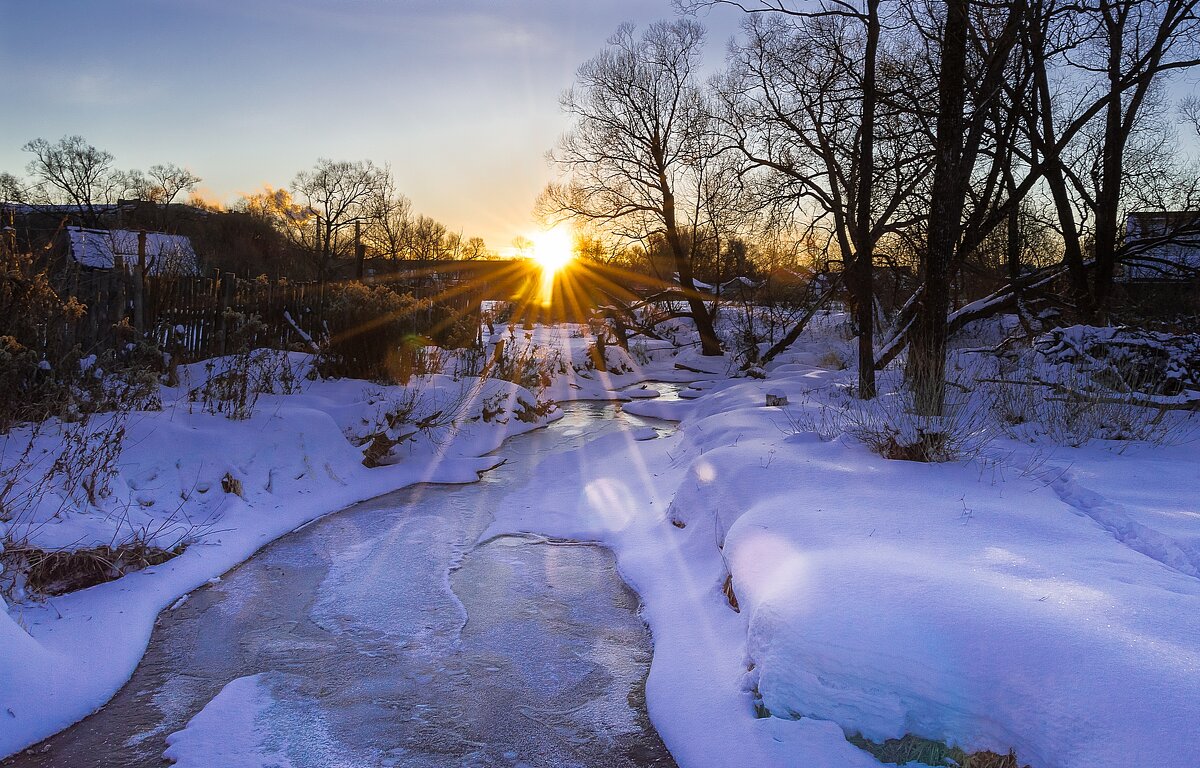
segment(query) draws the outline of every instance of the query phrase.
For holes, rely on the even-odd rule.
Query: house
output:
[[[131,271],[139,266],[139,231],[120,229],[97,229],[69,226],[65,228],[67,261],[89,270],[110,270],[118,266]],[[158,232],[145,232],[145,260],[146,274],[160,276],[199,276],[199,263],[189,237]]]
[[[1200,211],[1174,211],[1170,212],[1138,212],[1129,214],[1123,257],[1124,267],[1117,279],[1125,283],[1152,281],[1182,282],[1196,280],[1200,275]]]

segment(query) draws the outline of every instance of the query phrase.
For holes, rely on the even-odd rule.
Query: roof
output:
[[[1128,214],[1127,224],[1131,229],[1142,223],[1157,223],[1178,226],[1191,225],[1200,222],[1200,211],[1136,211]]]
[[[88,206],[69,204],[35,204],[18,202],[0,201],[0,210],[16,215],[45,214],[59,215],[80,214],[89,212]],[[99,213],[108,213],[120,210],[121,206],[117,204],[105,203],[98,203],[91,206],[90,210]]]
[[[139,232],[132,230],[109,230],[66,227],[69,240],[69,256],[82,266],[97,269],[112,269],[119,255],[126,268],[131,269],[139,263],[138,250]],[[146,259],[147,273],[154,275],[195,275],[199,273],[198,261],[190,240],[185,236],[154,232],[146,232]]]
[[[1127,217],[1125,267],[1121,280],[1191,280],[1200,272],[1200,212],[1192,211],[1131,212]]]

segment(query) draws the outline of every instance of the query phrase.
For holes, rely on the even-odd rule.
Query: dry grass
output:
[[[918,428],[912,437],[902,439],[900,433],[889,430],[879,430],[868,433],[859,431],[858,436],[876,453],[886,459],[929,463],[954,460],[959,454],[954,444],[954,437],[951,433],[939,431],[925,431]]]
[[[740,613],[740,606],[736,594],[734,590],[732,574],[727,574],[723,584],[722,590],[726,598],[728,603],[733,611]]]
[[[988,751],[967,753],[956,747],[950,747],[944,743],[922,738],[909,734],[899,739],[891,739],[878,743],[868,740],[860,734],[846,735],[849,742],[869,753],[881,762],[902,765],[912,762],[933,766],[944,766],[953,765],[959,768],[1030,768],[1020,765],[1013,751],[1003,755]]]
[[[7,568],[23,574],[25,591],[36,595],[56,596],[115,580],[126,574],[163,563],[181,554],[185,547],[182,543],[167,551],[138,541],[114,546],[105,545],[75,550],[44,550],[29,546],[6,546],[2,555]]]

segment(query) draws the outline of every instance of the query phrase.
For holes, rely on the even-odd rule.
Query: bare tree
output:
[[[487,246],[483,238],[477,236],[473,236],[464,241],[460,250],[459,258],[463,260],[482,260],[492,258],[494,254]]]
[[[1194,93],[1183,99],[1180,105],[1180,112],[1182,117],[1189,123],[1196,134],[1200,137],[1200,96]]]
[[[1126,163],[1131,145],[1154,101],[1155,90],[1166,74],[1200,65],[1200,19],[1197,15],[1198,0],[1091,0],[1082,4],[1060,0],[1033,0],[1026,47],[1036,87],[1035,98],[1026,112],[1025,125],[1033,151],[1040,156],[1056,214],[1074,298],[1083,317],[1101,319],[1108,311],[1113,281],[1123,247],[1121,208],[1128,178]],[[1094,174],[1079,173],[1080,166],[1094,166]],[[1089,242],[1093,251],[1089,270]]]
[[[283,234],[286,241],[297,251],[311,253],[318,249],[316,235],[317,229],[314,223],[315,215],[313,210],[307,206],[296,202],[289,191],[285,189],[274,189],[268,186],[263,192],[244,196],[233,208],[237,211],[247,214],[255,219],[269,223],[275,230]]]
[[[365,241],[374,251],[390,259],[402,259],[410,256],[413,221],[412,202],[397,190],[389,167],[385,166],[367,204],[369,224],[364,234]]]
[[[970,0],[946,0],[946,17],[943,24],[934,171],[926,250],[922,270],[924,293],[921,310],[918,314],[909,361],[909,378],[913,385],[915,410],[924,415],[937,416],[942,414],[944,397],[946,328],[946,317],[949,301],[949,269],[953,253],[960,237],[964,202],[966,194],[964,167],[964,115],[966,88]]]
[[[447,228],[443,224],[428,216],[420,215],[412,222],[409,246],[412,258],[426,261],[439,260],[446,257]]]
[[[95,206],[110,202],[119,185],[119,176],[113,169],[113,155],[89,144],[81,135],[65,136],[54,144],[43,138],[32,139],[23,146],[23,150],[34,155],[27,166],[27,171],[38,184],[33,196],[40,202],[63,203],[78,207],[85,224],[95,226],[99,224],[99,215]]]
[[[811,235],[821,228],[839,252],[850,287],[859,342],[859,394],[866,399],[875,395],[873,340],[874,326],[874,263],[881,240],[912,223],[912,197],[924,184],[930,167],[927,144],[912,116],[921,112],[914,104],[926,89],[898,40],[894,51],[880,50],[880,3],[870,0],[862,12],[836,1],[802,11],[776,1],[747,6],[746,41],[733,49],[731,72],[722,90],[722,125],[729,138],[751,163],[768,173],[757,189],[759,198],[789,219],[798,214],[808,218],[803,227]],[[793,340],[802,329],[798,324],[787,336]]]
[[[148,201],[164,208],[168,207],[182,192],[190,192],[198,186],[202,179],[191,171],[171,163],[152,165],[146,173],[139,170],[130,171],[126,178],[127,193],[131,193],[138,199]]]
[[[1003,102],[1005,81],[1023,76],[1011,69],[1026,11],[1024,0],[984,3],[968,0],[946,0],[944,14],[913,19],[934,45],[938,102],[933,136],[934,167],[924,241],[920,248],[921,280],[918,291],[902,315],[910,343],[907,372],[917,411],[925,415],[942,415],[945,392],[945,363],[952,281],[998,227],[1010,223],[1038,173],[1036,169],[1017,183],[1013,167],[1012,135],[1018,118],[1012,102]]]
[[[698,142],[704,111],[695,78],[705,30],[692,19],[652,23],[639,36],[631,24],[622,25],[609,39],[607,48],[578,69],[575,86],[563,96],[562,107],[575,121],[550,158],[568,175],[565,183],[548,185],[538,205],[546,215],[573,217],[607,225],[636,241],[661,232],[668,246],[689,312],[698,329],[703,355],[722,354],[710,312],[694,283],[691,251],[682,230],[681,212],[688,209],[686,195],[695,195],[700,146]]]
[[[0,172],[0,202],[19,203],[25,202],[29,193],[26,183],[21,179],[15,175],[9,172]]]
[[[369,161],[338,161],[322,158],[309,170],[298,173],[292,183],[293,190],[302,199],[314,217],[316,230],[316,243],[315,254],[318,278],[326,279],[333,260],[348,253],[351,243],[345,233],[357,223],[370,221],[371,203],[385,177],[384,171]]]

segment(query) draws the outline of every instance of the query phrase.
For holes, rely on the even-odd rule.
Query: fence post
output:
[[[128,300],[126,288],[127,274],[123,268],[118,271],[111,271],[108,275],[112,289],[112,300],[113,314],[111,319],[114,332],[110,336],[111,348],[115,350],[120,348],[119,336],[114,330],[127,318]]]
[[[146,265],[146,244],[147,234],[145,230],[139,230],[138,235],[138,264],[133,278],[134,304],[134,326],[140,337],[145,333],[144,299],[144,284]]]
[[[229,331],[226,315],[226,310],[230,309],[234,303],[236,284],[236,275],[230,271],[222,274],[219,290],[220,297],[218,306],[219,322],[219,354],[226,355],[227,343],[227,338]]]
[[[356,263],[356,279],[361,282],[364,278],[365,247],[361,240],[361,221],[355,221],[354,238],[354,247]]]

